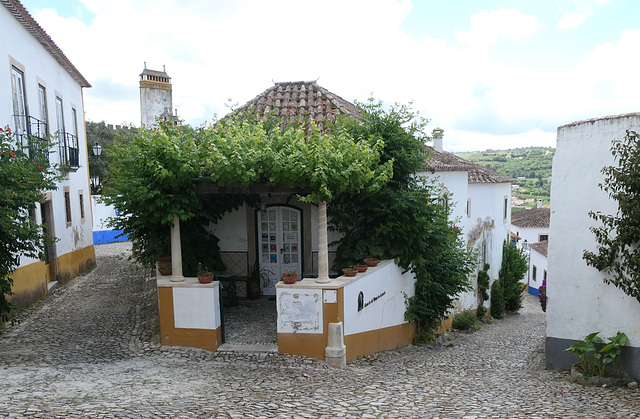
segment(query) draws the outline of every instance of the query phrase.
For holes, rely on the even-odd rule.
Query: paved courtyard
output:
[[[189,348],[160,347],[155,282],[146,273],[134,269],[120,253],[127,252],[127,245],[97,245],[98,268],[56,290],[26,313],[20,324],[0,336],[0,418],[36,417],[151,418],[329,417],[513,418],[640,418],[640,391],[623,388],[584,387],[568,382],[566,372],[551,372],[543,370],[544,317],[534,297],[527,296],[522,313],[491,324],[474,333],[453,335],[442,344],[406,347],[357,360],[341,370],[328,367],[321,362],[300,357],[266,354],[215,353]],[[230,309],[229,338],[247,344],[250,334],[233,326],[234,314]],[[261,342],[272,340],[274,328],[259,324],[253,328]],[[241,305],[235,319],[250,311]]]

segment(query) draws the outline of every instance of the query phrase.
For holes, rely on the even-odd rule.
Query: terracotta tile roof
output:
[[[530,247],[537,252],[542,255],[546,257],[547,257],[548,249],[548,241],[541,241],[543,242],[538,242],[530,244]]]
[[[310,116],[318,125],[322,125],[322,121],[329,119],[334,120],[337,114],[346,114],[357,118],[361,118],[361,112],[354,104],[320,86],[314,81],[298,81],[296,82],[278,82],[273,86],[261,93],[241,107],[239,111],[246,109],[255,108],[259,115],[264,116],[266,114],[289,118],[290,122],[294,122],[306,119]]]
[[[511,222],[512,224],[522,228],[548,228],[550,220],[550,208],[536,208],[536,209],[516,211],[511,213]]]
[[[32,35],[71,76],[81,87],[92,87],[89,83],[81,74],[44,30],[33,18],[22,4],[17,0],[0,0],[0,1],[23,27]]]
[[[440,152],[436,151],[427,146],[428,151],[432,153],[426,161],[425,171],[437,172],[442,171],[468,171],[468,183],[510,183],[515,180],[508,176],[499,173],[479,165],[448,152],[444,151]]]

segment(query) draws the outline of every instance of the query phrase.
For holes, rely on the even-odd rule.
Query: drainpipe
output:
[[[331,282],[329,277],[328,256],[328,243],[326,202],[319,202],[318,207],[318,277],[316,280],[317,283],[327,283]]]

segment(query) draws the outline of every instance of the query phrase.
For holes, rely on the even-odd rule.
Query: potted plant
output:
[[[281,276],[282,281],[286,284],[292,284],[296,282],[297,282],[298,276],[298,275],[296,271],[290,271],[286,273],[283,273]]]
[[[197,269],[197,277],[199,281],[199,282],[204,284],[209,283],[213,281],[214,275],[213,271],[207,266],[201,263],[199,263]]]
[[[347,267],[349,268],[345,268],[342,270],[344,275],[350,277],[351,277],[355,276],[358,272],[358,270],[354,267]]]
[[[379,258],[369,257],[364,259],[365,264],[369,267],[376,267],[379,262]]]
[[[368,265],[364,264],[357,264],[359,265],[354,265],[354,268],[356,268],[358,272],[364,272],[368,269]]]
[[[167,276],[172,274],[172,267],[171,258],[167,256],[165,257],[161,257],[157,259],[157,262],[158,270],[162,276]]]

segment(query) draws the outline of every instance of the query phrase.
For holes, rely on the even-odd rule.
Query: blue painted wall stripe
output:
[[[129,241],[128,234],[116,237],[123,234],[123,230],[101,230],[99,231],[93,231],[93,239],[94,245],[110,243],[122,241]]]

